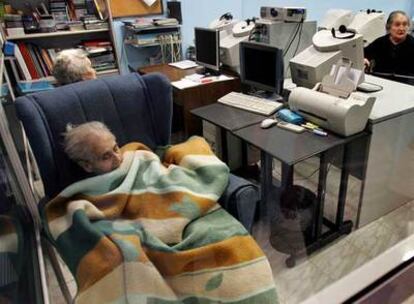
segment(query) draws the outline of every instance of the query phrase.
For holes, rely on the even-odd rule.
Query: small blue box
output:
[[[304,122],[304,118],[300,115],[288,109],[282,109],[277,112],[276,116],[282,120],[293,124],[299,125]]]

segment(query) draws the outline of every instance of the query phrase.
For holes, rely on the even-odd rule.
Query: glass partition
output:
[[[8,89],[7,82],[3,85],[0,77],[0,155],[0,303],[49,303],[46,297],[45,280],[42,251],[40,246],[39,221],[36,203],[30,188],[11,135],[7,118],[3,106],[11,103],[13,99]],[[3,54],[1,54],[0,63],[0,75],[4,75]]]

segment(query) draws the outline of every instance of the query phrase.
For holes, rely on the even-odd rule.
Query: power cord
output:
[[[299,22],[296,27],[294,31],[294,35],[292,39],[290,41],[287,47],[285,48],[284,49],[283,57],[287,56],[286,55],[289,51],[291,46],[295,40],[299,32],[301,37],[303,26],[303,19],[302,22]]]
[[[293,58],[296,55],[300,45],[302,35],[303,31],[303,22],[300,23],[299,36],[298,41],[296,47],[296,48],[292,56]],[[288,64],[285,71],[285,74],[286,76],[290,69],[290,64]]]

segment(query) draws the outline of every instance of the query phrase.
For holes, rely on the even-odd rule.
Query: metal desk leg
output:
[[[349,147],[347,143],[344,147],[341,176],[339,192],[338,201],[338,205],[335,225],[337,230],[341,233],[350,233],[352,229],[352,221],[348,221],[344,223],[343,219],[344,217],[344,212],[345,208],[347,191],[348,183],[350,172],[350,166],[348,158],[349,158],[348,148]]]
[[[281,192],[285,191],[288,188],[293,185],[293,177],[294,169],[292,165],[287,165],[289,164],[282,163],[281,182]]]
[[[281,182],[280,196],[281,195],[282,195],[284,191],[290,191],[289,189],[293,184],[294,171],[294,167],[293,165],[289,165],[285,163],[282,163]],[[296,258],[301,254],[298,252],[292,252],[289,257],[285,260],[286,265],[290,268],[294,267],[296,263]]]
[[[317,195],[317,202],[315,208],[315,213],[314,213],[316,221],[314,233],[315,241],[319,241],[322,231],[323,220],[324,212],[324,205],[326,188],[327,170],[328,163],[326,153],[322,153],[320,156],[320,164],[318,184]]]
[[[272,184],[272,158],[270,155],[263,151],[261,151],[261,177],[260,175],[261,183],[261,193],[260,216],[262,217],[267,214],[267,209],[269,199],[269,195],[271,190]]]

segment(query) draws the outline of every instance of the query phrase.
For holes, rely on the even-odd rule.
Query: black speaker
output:
[[[181,2],[177,1],[176,1],[169,1],[167,2],[168,18],[174,18],[178,20],[179,24],[182,24],[181,4]]]

